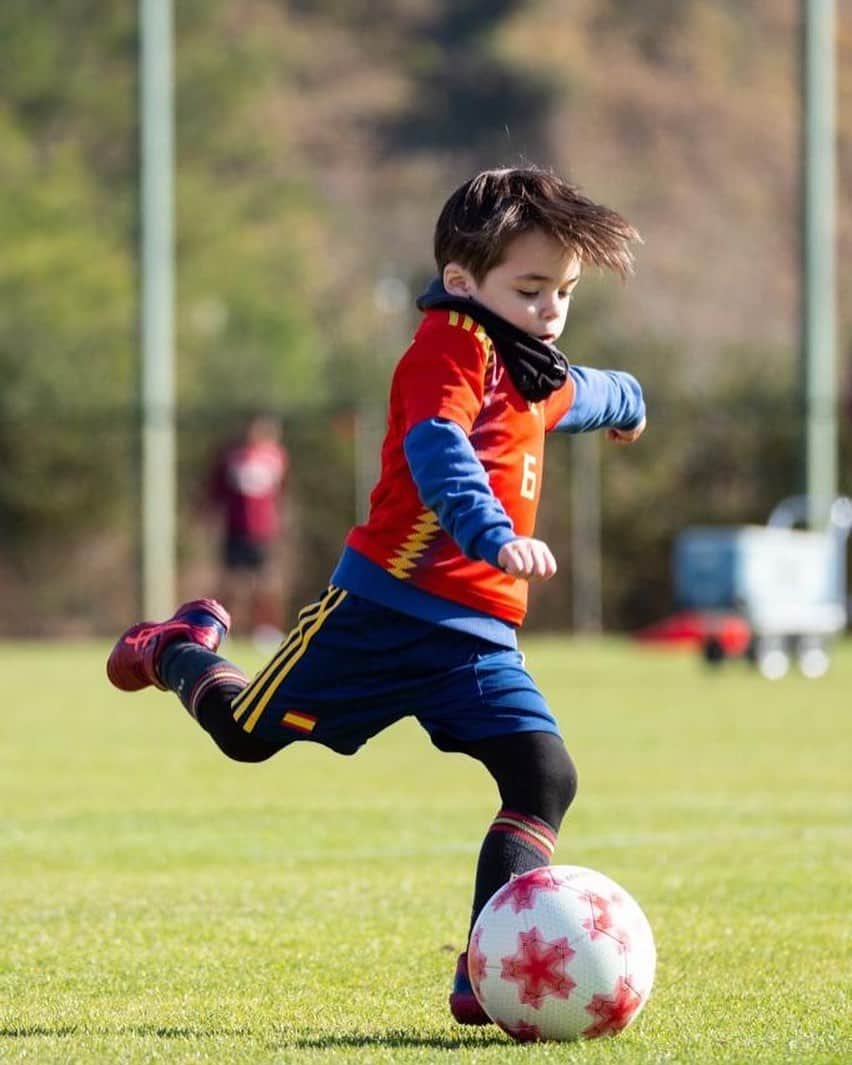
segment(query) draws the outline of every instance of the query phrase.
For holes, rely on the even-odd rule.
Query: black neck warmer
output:
[[[569,365],[567,358],[555,347],[521,330],[474,300],[451,295],[444,289],[440,279],[436,278],[416,301],[419,310],[448,309],[468,315],[482,326],[493,343],[517,390],[528,401],[539,402],[564,385],[567,378]]]

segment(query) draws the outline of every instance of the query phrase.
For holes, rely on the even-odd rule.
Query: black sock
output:
[[[191,716],[204,726],[205,713],[214,712],[224,704],[229,710],[231,701],[247,684],[248,680],[238,667],[198,644],[186,642],[175,642],[165,647],[158,664],[159,675],[168,688],[176,694]]]
[[[481,848],[477,867],[474,899],[470,926],[471,930],[480,912],[494,893],[514,876],[545,865],[549,865],[556,843],[556,831],[546,822],[539,818],[502,808],[489,828]]]
[[[248,684],[247,678],[236,666],[198,644],[178,642],[165,647],[157,669],[163,681],[179,698],[190,714],[211,737],[222,752],[232,760],[248,763],[265,761],[282,748],[283,744],[272,743],[245,732],[233,718],[232,701]]]

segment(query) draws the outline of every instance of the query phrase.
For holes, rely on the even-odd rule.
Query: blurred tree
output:
[[[385,131],[390,152],[460,152],[471,160],[471,169],[495,164],[519,153],[538,159],[546,153],[548,121],[554,101],[551,81],[531,68],[522,69],[506,61],[495,47],[495,30],[523,4],[522,0],[468,0],[464,4],[445,0],[433,6],[422,33],[411,42],[409,59],[413,85],[407,108],[389,119]]]
[[[375,300],[376,279],[392,274],[415,290],[431,271],[431,226],[447,191],[477,168],[528,158],[562,170],[631,216],[646,236],[636,280],[620,293],[607,281],[585,278],[564,338],[565,351],[575,362],[624,366],[641,376],[648,395],[652,428],[636,450],[603,449],[606,614],[609,625],[635,624],[667,606],[670,541],[691,521],[761,521],[792,481],[795,386],[789,375],[795,338],[795,4],[575,0],[566,19],[563,0],[375,0],[185,0],[176,5],[178,320],[181,485],[188,496],[207,459],[206,448],[257,402],[277,405],[293,428],[294,468],[305,531],[305,582],[320,581],[353,514],[351,424],[336,412],[370,400],[379,407],[414,314],[388,319]],[[136,487],[136,11],[126,0],[79,0],[46,5],[7,0],[0,6],[0,374],[0,593],[16,578],[41,581],[40,610],[82,610],[95,599],[125,610],[132,588],[93,568],[91,556],[125,558],[109,544],[130,542]],[[542,532],[568,545],[570,441],[554,441]],[[850,19],[839,10],[840,197],[852,175]],[[535,624],[565,624],[570,585],[555,581],[536,595]],[[849,424],[842,435],[844,491],[852,491]],[[840,216],[840,261],[852,235],[852,216]],[[849,298],[841,307],[841,327],[849,344]]]

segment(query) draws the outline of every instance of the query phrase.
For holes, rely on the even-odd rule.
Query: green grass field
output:
[[[740,663],[711,674],[692,656],[644,651],[616,640],[598,643],[526,638],[527,660],[558,714],[580,772],[580,793],[564,824],[555,861],[593,866],[621,882],[639,899],[655,931],[659,956],[655,989],[639,1022],[612,1041],[517,1046],[495,1028],[467,1029],[454,1025],[445,1006],[451,973],[466,927],[474,863],[483,832],[498,806],[491,782],[473,762],[436,752],[415,724],[404,722],[375,740],[355,758],[344,759],[305,744],[257,767],[229,763],[171,697],[152,691],[124,697],[109,688],[102,673],[106,646],[7,645],[0,647],[5,706],[0,730],[0,1061],[297,1063],[382,1062],[756,1063],[852,1062],[850,918],[851,914],[852,646],[839,649],[828,677],[767,682]],[[250,670],[261,664],[255,652],[236,646],[229,654]]]

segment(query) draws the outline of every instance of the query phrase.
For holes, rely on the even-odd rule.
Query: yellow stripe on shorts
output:
[[[249,714],[242,726],[246,732],[252,732],[261,715],[286,677],[307,650],[312,639],[328,617],[346,598],[347,591],[330,585],[318,602],[307,607],[300,612],[298,624],[285,641],[280,651],[270,663],[234,701],[234,719],[239,721],[249,709]]]
[[[297,617],[297,624],[286,637],[276,652],[275,656],[267,665],[262,672],[253,679],[250,685],[233,700],[232,705],[235,709],[233,717],[238,722],[248,708],[252,695],[272,677],[296,644],[300,641],[307,626],[321,611],[329,598],[337,589],[330,584],[319,600],[302,608]]]

